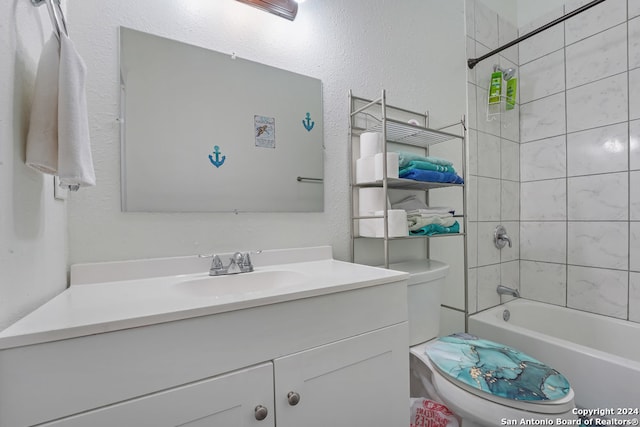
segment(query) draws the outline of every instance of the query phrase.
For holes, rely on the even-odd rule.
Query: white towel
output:
[[[58,83],[59,61],[59,44],[57,38],[52,35],[49,41],[44,45],[38,67],[35,85],[35,91],[32,105],[26,150],[26,164],[31,167],[43,173],[56,175],[58,168]]]
[[[86,67],[74,47],[70,39],[63,33],[58,41],[54,35],[45,45],[39,63],[27,142],[26,164],[43,173],[60,176],[60,187],[76,190],[80,187],[95,185],[95,176],[91,154],[85,86]]]
[[[431,207],[433,208],[419,209],[407,210],[407,215],[420,215],[424,216],[435,215],[451,215],[454,210],[453,208],[445,207]]]
[[[408,217],[417,218],[446,218],[453,217],[453,213],[444,213],[446,214],[438,213],[433,214],[429,213],[411,213],[407,212]]]
[[[58,107],[58,173],[61,187],[75,188],[95,185],[95,176],[91,152],[85,85],[86,75],[86,67],[69,37],[62,33],[60,37],[60,57]]]
[[[427,218],[419,217],[407,217],[408,225],[410,231],[415,231],[425,226],[434,224],[439,225],[446,227],[450,227],[454,225],[456,221],[453,216],[447,217],[441,216],[443,217],[431,217]]]

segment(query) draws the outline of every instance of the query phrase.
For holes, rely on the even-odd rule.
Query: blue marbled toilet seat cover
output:
[[[570,391],[570,384],[564,376],[554,369],[531,357],[508,346],[479,338],[473,335],[461,333],[442,337],[427,346],[425,352],[431,361],[441,373],[454,380],[495,396],[513,400],[530,401],[553,401],[565,397]]]

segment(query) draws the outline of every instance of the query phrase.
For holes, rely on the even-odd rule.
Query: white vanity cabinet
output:
[[[368,425],[403,426],[408,418],[409,379],[406,274],[363,287],[316,295],[307,295],[281,302],[100,333],[0,349],[0,427],[54,426],[59,427],[173,427],[241,427],[248,426],[311,427]],[[263,410],[262,405],[268,414],[260,421]]]
[[[217,427],[233,426],[242,427],[258,426],[263,427],[271,427],[275,426],[273,409],[273,363],[265,363],[260,365],[206,380],[146,396],[42,425],[48,427],[158,427],[162,426]]]
[[[394,426],[405,425],[408,414],[408,400],[404,383],[408,374],[405,370],[407,324],[401,324],[274,360],[276,423],[278,427],[377,426]]]
[[[115,426],[150,427],[249,427],[253,426],[268,427],[310,427],[376,425],[394,425],[407,414],[408,400],[399,398],[404,395],[406,347],[406,324],[401,324],[286,356],[250,368],[99,409],[46,424],[42,427],[111,427]]]

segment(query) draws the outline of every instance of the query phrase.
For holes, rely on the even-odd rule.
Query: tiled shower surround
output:
[[[519,61],[517,45],[480,63],[472,70],[468,70],[468,97],[469,119],[468,144],[469,150],[468,191],[468,264],[469,312],[473,313],[501,303],[496,290],[498,283],[519,289],[519,221],[520,217],[519,122],[519,108],[507,111],[503,101],[497,110],[487,110],[488,89],[493,66],[497,64],[504,69],[517,66]],[[467,37],[467,57],[478,57],[518,37],[516,26],[499,16],[477,0],[466,0]],[[500,224],[505,226],[514,246],[498,250],[493,242],[494,229]]]
[[[629,320],[640,323],[640,119],[640,2],[636,0],[610,0],[520,44],[521,183],[520,278],[523,297]],[[523,34],[587,2],[570,2],[519,31]]]
[[[640,0],[608,0],[581,14],[519,44],[519,172],[520,190],[519,213],[519,287],[523,297],[636,322],[640,322],[640,146]],[[496,148],[495,142],[484,142],[483,128],[488,128],[480,110],[485,98],[479,96],[481,83],[489,80],[489,70],[483,71],[478,66],[477,77],[476,89],[478,153]],[[587,0],[570,2],[520,29],[522,35],[588,2]],[[475,3],[476,47],[481,41],[478,37],[478,10],[491,14],[484,6]],[[480,280],[482,266],[478,254],[478,309],[483,309]],[[481,155],[477,154],[477,180],[484,179]],[[478,214],[483,194],[478,186]],[[485,219],[478,215],[478,229]]]

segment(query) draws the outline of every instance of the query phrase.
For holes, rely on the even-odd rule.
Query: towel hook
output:
[[[50,19],[55,29],[55,34],[59,40],[61,35],[64,31],[64,35],[68,36],[68,30],[66,20],[63,12],[61,6],[61,0],[31,0],[32,5],[36,7],[43,6],[41,5],[46,4]],[[58,12],[53,4],[57,5]]]

